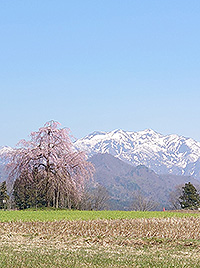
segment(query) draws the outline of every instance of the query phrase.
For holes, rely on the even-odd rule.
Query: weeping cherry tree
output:
[[[48,206],[52,206],[58,208],[59,206],[71,208],[72,203],[80,200],[84,185],[85,180],[86,180],[93,176],[94,168],[91,163],[87,162],[85,153],[77,151],[74,147],[69,134],[69,129],[64,128],[60,128],[60,123],[53,121],[48,122],[37,131],[30,134],[30,141],[22,140],[17,144],[18,148],[9,154],[9,160],[8,169],[10,170],[9,177],[10,180],[14,181],[14,192],[16,196],[21,194],[25,196],[29,185],[32,192],[32,199],[36,199],[31,201],[37,208],[38,198],[42,199],[43,205]]]

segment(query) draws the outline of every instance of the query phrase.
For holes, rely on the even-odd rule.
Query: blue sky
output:
[[[0,145],[14,146],[20,139],[27,138],[30,132],[36,130],[46,122],[52,119],[60,122],[63,127],[69,127],[75,137],[80,138],[96,130],[107,131],[120,128],[125,130],[136,131],[151,128],[163,134],[175,133],[193,138],[200,141],[200,34],[200,1],[176,0],[170,1],[150,0],[74,0],[69,1],[37,0],[21,1],[2,0],[0,4],[0,93],[1,98],[0,111]]]

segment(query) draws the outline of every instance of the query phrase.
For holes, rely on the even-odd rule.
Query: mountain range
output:
[[[133,199],[134,193],[141,192],[142,195],[153,200],[157,203],[156,209],[160,210],[164,207],[169,208],[169,196],[170,192],[174,190],[176,185],[183,185],[189,181],[196,186],[200,187],[200,182],[196,180],[190,176],[179,176],[170,174],[158,175],[152,170],[143,165],[140,165],[136,167],[121,160],[109,154],[95,154],[88,160],[94,165],[95,169],[94,181],[102,185],[107,189],[110,196],[110,209],[126,210],[130,209]]]
[[[200,181],[200,143],[190,138],[188,138],[174,134],[170,135],[163,135],[150,129],[147,129],[143,131],[136,132],[124,131],[120,129],[109,132],[94,132],[76,141],[75,144],[76,148],[86,151],[89,156],[90,157],[98,153],[103,154],[108,153],[121,160],[134,166],[144,165],[159,174],[170,174],[177,175],[192,176]]]

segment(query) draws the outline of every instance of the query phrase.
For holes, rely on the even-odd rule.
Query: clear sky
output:
[[[200,141],[200,0],[175,0],[171,1],[151,0],[30,0],[0,0],[0,7],[0,121],[0,146],[6,145],[13,146],[22,138],[28,138],[28,134],[42,126],[47,121],[52,119],[60,122],[63,127],[69,127],[75,137],[80,138],[96,130],[109,131],[116,129],[135,131],[151,128],[163,134],[176,133],[185,136],[189,136]]]

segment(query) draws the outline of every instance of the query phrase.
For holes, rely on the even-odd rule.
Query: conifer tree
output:
[[[186,186],[182,187],[183,191],[182,195],[180,197],[180,202],[181,208],[186,209],[198,209],[200,206],[200,197],[198,193],[197,194],[197,190],[194,186],[194,185],[189,182],[190,183],[185,183],[185,185]]]
[[[7,208],[7,202],[9,199],[9,195],[8,197],[7,190],[6,181],[4,181],[1,183],[0,190],[0,209],[4,209]]]

